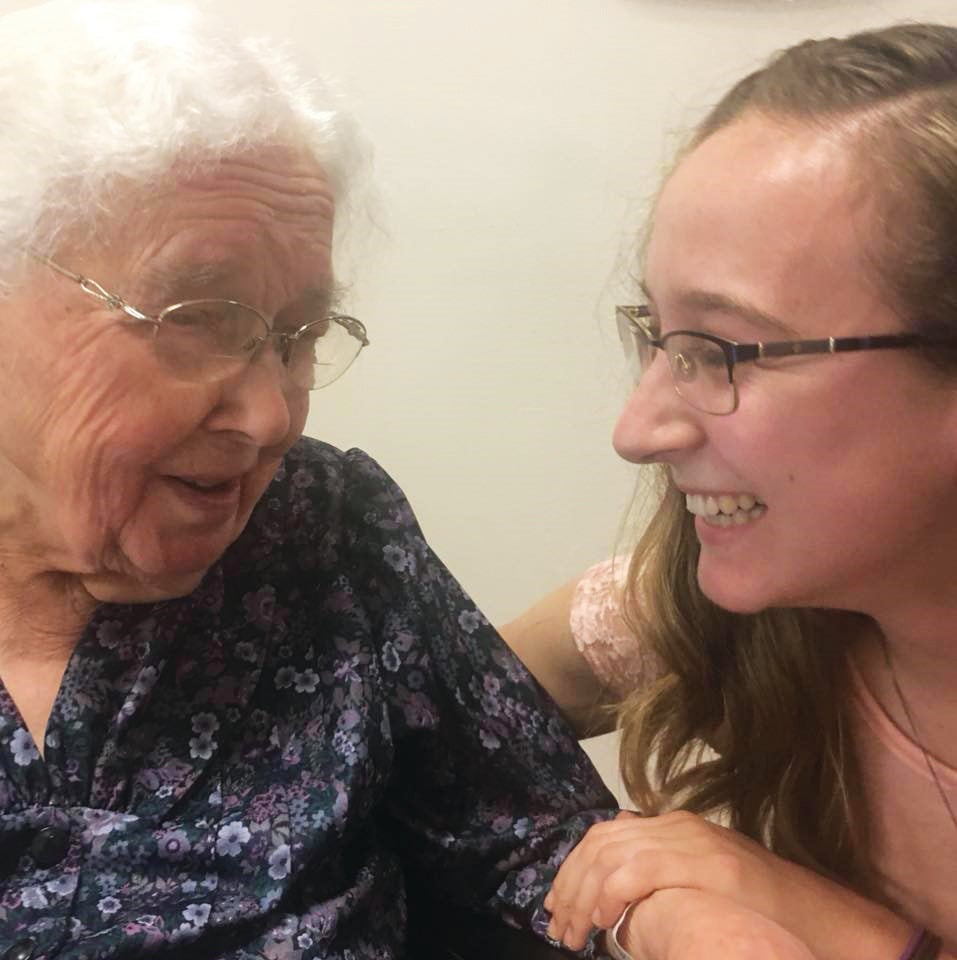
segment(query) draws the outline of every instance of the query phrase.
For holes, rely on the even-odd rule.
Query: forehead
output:
[[[709,137],[680,163],[663,188],[655,211],[645,264],[648,284],[654,297],[676,290],[713,290],[754,304],[770,313],[785,314],[824,297],[833,299],[876,288],[870,263],[874,202],[856,169],[854,155],[840,135],[776,122],[762,117],[744,117]]]
[[[168,291],[212,289],[225,284],[236,284],[249,291],[278,285],[331,284],[332,238],[335,206],[332,188],[321,168],[310,158],[294,151],[273,149],[252,152],[222,161],[201,172],[175,171],[150,197],[132,195],[117,202],[112,224],[99,257],[109,263],[108,275],[134,279],[139,290]]]

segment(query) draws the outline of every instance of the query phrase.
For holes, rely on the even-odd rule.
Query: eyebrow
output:
[[[686,309],[707,312],[719,312],[737,316],[751,323],[764,328],[775,334],[788,338],[795,338],[798,332],[776,317],[738,298],[711,291],[696,289],[690,289],[680,293],[677,299],[680,306]],[[652,304],[654,299],[646,283],[640,282],[640,289]]]
[[[152,261],[142,272],[142,280],[150,286],[164,292],[189,287],[201,287],[211,285],[224,279],[236,270],[224,262],[192,263],[167,265],[159,261]]]
[[[181,290],[199,290],[222,283],[236,276],[237,270],[235,263],[228,261],[210,261],[212,262],[168,265],[156,261],[144,269],[142,277],[148,287],[162,295],[174,296]],[[337,283],[331,281],[327,284],[311,284],[302,290],[297,303],[322,304],[325,309],[330,309],[340,299],[341,289]]]

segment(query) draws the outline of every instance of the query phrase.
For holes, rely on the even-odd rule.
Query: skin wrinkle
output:
[[[25,581],[23,591],[15,597],[0,598],[0,632],[0,660],[16,658],[35,661],[39,664],[63,664],[74,646],[77,633],[89,619],[97,603],[75,580],[59,573],[46,576],[40,585],[35,581]],[[51,592],[61,597],[55,619],[40,613],[38,603],[47,604]],[[0,563],[0,571],[6,575],[6,563]]]
[[[260,351],[238,375],[212,385],[182,382],[161,367],[145,335],[83,293],[76,284],[37,265],[28,274],[29,287],[0,304],[0,328],[32,317],[31,344],[0,357],[0,396],[17,415],[0,422],[0,530],[0,611],[37,610],[25,632],[41,647],[74,643],[97,599],[152,600],[187,592],[240,531],[288,446],[300,435],[309,403],[306,391],[290,386],[275,350]],[[247,302],[268,317],[311,307],[331,288],[332,194],[321,173],[301,156],[287,150],[224,165],[224,179],[209,174],[131,205],[136,217],[119,217],[109,242],[94,250],[87,244],[54,252],[65,265],[139,304],[147,263],[172,272],[193,265],[225,264],[225,270],[215,278],[215,295]],[[226,524],[197,525],[171,497],[168,476],[242,476],[237,515]],[[7,661],[14,641],[0,633],[0,660]],[[10,403],[19,390],[27,404]]]

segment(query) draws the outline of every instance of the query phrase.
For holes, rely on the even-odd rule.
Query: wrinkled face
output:
[[[38,265],[22,292],[0,305],[0,522],[6,554],[26,569],[74,572],[97,599],[131,601],[187,593],[242,530],[287,449],[301,434],[308,408],[308,392],[291,384],[273,347],[263,347],[245,368],[216,383],[184,382],[156,358],[148,328],[130,324],[47,267]],[[225,162],[210,174],[184,179],[131,207],[106,243],[89,249],[74,243],[56,253],[58,262],[98,282],[148,314],[186,299],[221,298],[245,301],[284,328],[295,328],[326,309],[331,283],[332,194],[324,177],[311,161],[290,151],[262,150]]]
[[[694,514],[701,547],[698,575],[704,592],[728,610],[751,611],[778,605],[832,606],[879,614],[887,604],[907,603],[940,586],[941,571],[952,569],[957,532],[957,386],[934,373],[911,351],[880,351],[762,361],[736,367],[738,411],[723,417],[699,413],[675,394],[664,357],[657,355],[625,409],[615,430],[615,449],[628,460],[666,463]],[[653,311],[663,333],[677,329],[702,330],[741,342],[847,336],[901,331],[905,326],[879,289],[864,245],[883,229],[851,171],[852,158],[835,138],[747,115],[706,140],[681,163],[661,193],[648,249],[645,280]]]

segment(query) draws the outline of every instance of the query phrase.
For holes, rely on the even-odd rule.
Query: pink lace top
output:
[[[914,922],[938,932],[949,950],[957,951],[957,834],[918,746],[893,723],[867,689],[857,671],[851,667],[852,720],[873,824],[873,857],[888,897]],[[597,564],[584,575],[575,592],[570,618],[571,629],[577,646],[600,680],[618,694],[624,694],[657,675],[655,663],[620,618],[620,598],[628,567],[628,558],[616,557]],[[957,769],[936,762],[935,772],[953,807],[957,811]]]

